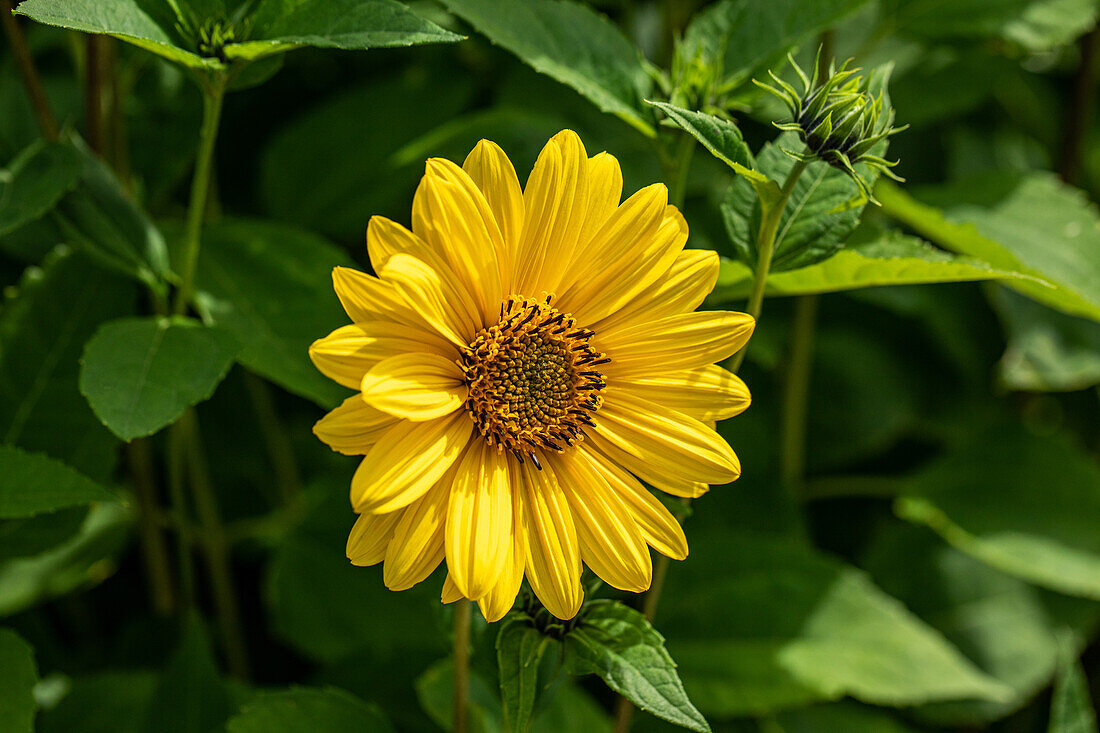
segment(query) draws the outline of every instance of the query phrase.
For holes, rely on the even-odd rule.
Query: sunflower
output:
[[[684,250],[689,228],[661,183],[648,186],[621,203],[622,177],[617,159],[604,152],[589,158],[579,136],[566,129],[548,141],[523,189],[505,152],[492,142],[481,140],[461,167],[446,159],[430,159],[413,201],[412,230],[376,215],[367,228],[368,255],[377,277],[340,266],[332,273],[336,293],[352,322],[311,345],[310,356],[320,372],[356,392],[315,425],[314,433],[338,453],[364,456],[351,481],[351,503],[358,516],[347,543],[347,555],[354,565],[384,564],[384,582],[392,590],[404,590],[427,578],[446,559],[443,601],[476,600],[487,620],[496,621],[511,609],[524,578],[546,608],[562,620],[574,617],[583,603],[582,564],[614,588],[641,593],[653,577],[650,547],[676,560],[687,556],[687,541],[677,520],[642,482],[678,497],[694,497],[740,476],[739,460],[713,428],[714,422],[743,412],[751,399],[742,379],[714,364],[743,347],[755,326],[751,316],[733,312],[692,312],[715,285],[720,262],[713,251]]]

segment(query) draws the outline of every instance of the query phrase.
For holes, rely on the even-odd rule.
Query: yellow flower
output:
[[[712,251],[683,250],[689,229],[661,183],[650,185],[621,203],[622,175],[616,158],[604,152],[589,158],[578,135],[566,129],[543,148],[524,190],[507,156],[496,144],[482,140],[460,167],[445,159],[430,159],[413,201],[412,231],[377,215],[369,222],[366,245],[377,278],[342,266],[334,270],[335,291],[353,322],[311,345],[310,356],[320,372],[358,392],[318,422],[313,431],[337,452],[364,456],[351,482],[351,504],[359,516],[346,545],[349,559],[361,567],[384,562],[384,582],[395,591],[424,580],[446,558],[448,573],[442,600],[475,599],[488,621],[498,620],[511,608],[525,576],[541,602],[560,619],[572,618],[582,605],[582,563],[615,588],[640,593],[652,583],[651,548],[678,560],[687,556],[687,543],[679,523],[638,479],[677,497],[694,497],[741,474],[737,458],[712,423],[742,412],[750,396],[741,379],[714,364],[743,347],[755,326],[751,316],[730,312],[693,312],[717,281],[718,256]]]

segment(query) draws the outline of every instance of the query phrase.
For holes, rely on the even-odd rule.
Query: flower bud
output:
[[[867,183],[855,169],[856,164],[863,163],[896,180],[903,180],[889,170],[898,163],[870,153],[877,145],[908,126],[893,127],[894,111],[885,101],[882,90],[872,93],[870,78],[861,76],[858,68],[849,68],[850,59],[838,70],[832,62],[823,79],[819,79],[819,64],[815,64],[812,76],[807,76],[792,57],[788,57],[803,86],[801,92],[769,71],[778,88],[753,80],[759,87],[771,93],[784,102],[791,114],[790,121],[773,124],[781,130],[796,132],[805,146],[804,152],[783,151],[798,160],[821,160],[849,175],[868,199],[874,201]]]

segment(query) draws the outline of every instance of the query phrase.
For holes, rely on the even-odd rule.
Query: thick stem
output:
[[[139,537],[152,606],[159,615],[168,615],[173,610],[174,595],[169,567],[168,553],[164,536],[159,525],[153,461],[148,441],[143,438],[132,442],[128,447],[127,454],[134,484],[139,523]]]
[[[469,690],[469,645],[472,602],[465,600],[460,600],[455,604],[454,621],[453,674],[453,702],[452,709],[453,733],[467,733],[467,713]]]
[[[185,313],[194,291],[194,281],[201,242],[201,231],[209,193],[213,156],[227,80],[224,75],[218,75],[208,84],[203,85],[204,100],[203,117],[198,155],[191,187],[190,200],[185,227],[183,248],[184,252],[181,273],[181,285],[175,302],[174,311],[177,315]]]
[[[43,137],[50,141],[58,139],[58,126],[38,75],[21,29],[12,12],[11,0],[0,0],[0,22],[9,41],[21,77],[31,103],[35,116]]]
[[[812,370],[814,336],[819,295],[805,295],[799,297],[796,302],[781,416],[781,448],[780,463],[781,483],[793,498],[801,496],[805,465],[805,447],[810,374]]]
[[[755,319],[759,320],[762,309],[767,280],[776,243],[776,236],[786,205],[798,179],[809,163],[797,160],[789,173],[781,189],[779,197],[765,212],[757,238],[758,261],[755,268],[753,286],[745,311]],[[736,374],[744,360],[747,350],[747,345],[734,356],[731,369]]]
[[[229,558],[229,547],[209,473],[195,411],[189,410],[179,419],[187,438],[192,493],[201,530],[201,540],[207,561],[218,623],[226,654],[227,665],[231,674],[243,681],[249,677],[247,653]]]

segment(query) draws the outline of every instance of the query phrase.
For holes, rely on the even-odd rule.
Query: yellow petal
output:
[[[518,483],[523,480],[518,464],[509,461],[509,473],[512,487],[512,529],[508,552],[499,576],[496,582],[488,593],[477,601],[485,620],[491,623],[500,620],[511,610],[521,587],[526,563],[526,537],[521,495]]]
[[[441,602],[445,604],[449,604],[465,598],[454,583],[453,579],[449,573],[448,573],[443,586],[441,594]]]
[[[483,326],[479,310],[466,291],[453,280],[454,275],[438,267],[431,266],[422,259],[403,253],[391,255],[381,273],[383,280],[391,284],[410,306],[414,309],[439,333],[460,347],[468,345]]]
[[[672,473],[651,463],[644,457],[640,457],[623,450],[593,431],[588,431],[586,443],[594,453],[599,453],[609,461],[623,467],[646,483],[671,495],[683,498],[697,498],[708,492],[711,486],[707,483],[693,480],[685,476]]]
[[[440,479],[466,446],[474,424],[463,410],[443,418],[425,422],[400,421],[388,430],[371,449],[354,474],[351,485],[351,504],[357,512],[386,513],[407,505],[421,496]]]
[[[682,476],[688,480],[713,484],[723,484],[735,480],[740,474],[740,465],[736,456],[725,440],[714,431],[699,421],[670,409],[638,399],[625,392],[606,393],[605,400],[596,417],[597,426],[589,431],[596,433],[625,452],[651,464],[654,470],[672,477]]]
[[[465,160],[463,168],[482,192],[493,214],[501,232],[504,248],[498,255],[504,293],[511,293],[511,274],[516,260],[524,219],[523,193],[514,167],[502,149],[491,141],[481,140]]]
[[[428,246],[424,241],[403,226],[385,217],[376,215],[368,221],[366,238],[369,258],[374,271],[379,273],[391,257],[396,254],[403,253],[423,258],[423,252]]]
[[[708,250],[684,250],[679,252],[668,270],[635,299],[608,316],[592,324],[591,328],[598,333],[607,334],[640,323],[648,323],[670,315],[689,312],[698,307],[713,289],[719,273],[719,258],[716,252]]]
[[[397,422],[396,418],[365,403],[358,393],[346,399],[314,425],[313,431],[316,436],[334,450],[347,455],[365,455],[384,433]]]
[[[642,234],[617,258],[602,258],[597,254],[583,280],[575,285],[569,292],[569,308],[580,323],[593,323],[613,313],[634,301],[671,266],[687,241],[688,229],[686,222],[675,207],[666,206],[656,231],[651,234]],[[600,241],[598,234],[594,246]],[[608,249],[611,255],[615,250]]]
[[[652,579],[652,563],[649,549],[624,501],[614,492],[599,469],[577,452],[563,457],[553,456],[547,457],[555,467],[558,478],[571,507],[583,561],[603,580],[613,587],[630,592],[642,592],[648,588]]]
[[[593,347],[608,354],[613,361],[602,368],[609,376],[626,378],[643,375],[696,369],[725,359],[745,345],[752,333],[755,323],[752,317],[743,313],[720,311],[703,311],[669,316],[650,323],[642,323],[607,334],[597,333],[593,340]]]
[[[400,520],[395,524],[392,537],[386,552],[383,576],[384,582],[389,589],[395,591],[405,590],[427,578],[444,558],[443,537],[447,514],[447,497],[453,472],[449,472],[421,498],[402,511]]]
[[[442,158],[432,158],[427,161],[425,173],[414,197],[412,216],[413,231],[446,261],[479,306],[484,323],[496,322],[503,296],[497,253],[504,250],[503,240],[494,215],[481,191],[467,173],[453,162]]]
[[[539,155],[524,191],[525,216],[514,280],[515,291],[531,297],[539,297],[544,292],[556,291],[577,250],[588,204],[588,158],[581,139],[571,130],[563,130],[550,140]]]
[[[680,524],[664,505],[629,472],[591,447],[588,443],[581,443],[577,452],[597,466],[611,487],[626,504],[634,519],[642,536],[649,545],[659,552],[673,559],[682,560],[688,555],[688,547],[686,537]]]
[[[405,352],[426,352],[454,360],[459,354],[449,343],[435,334],[409,325],[386,321],[376,321],[367,323],[356,323],[338,328],[327,336],[314,342],[309,349],[309,356],[319,371],[340,384],[358,390],[365,374],[382,359]]]
[[[422,319],[413,311],[392,285],[385,283],[377,277],[346,267],[335,267],[333,273],[334,289],[341,303],[351,320],[358,323],[384,320],[415,324],[420,326],[426,325]]]
[[[622,173],[617,159],[605,151],[590,158],[588,162],[589,194],[589,202],[580,238],[582,252],[587,252],[591,240],[620,204],[623,185]]]
[[[439,355],[421,352],[401,354],[388,357],[375,364],[363,378],[361,384],[362,399],[373,407],[399,418],[421,421],[442,417],[457,410],[466,399],[468,392],[460,370],[454,361]]]
[[[528,461],[522,467],[524,477],[522,499],[526,541],[526,575],[533,591],[550,613],[561,619],[574,618],[583,601],[583,589],[580,582],[582,566],[576,530],[568,501],[549,465],[544,465],[540,472]]]
[[[501,573],[509,550],[512,528],[512,503],[507,458],[483,440],[474,439],[459,465],[449,498],[448,520],[445,535],[446,556],[450,574],[459,590],[466,598],[479,599],[491,590]]]
[[[626,379],[614,379],[608,387],[608,394],[623,389],[638,399],[653,402],[676,410],[701,421],[723,420],[741,413],[749,406],[751,398],[748,388],[739,377],[717,365],[709,365],[696,370],[650,375],[636,375]]]
[[[394,529],[401,516],[402,510],[386,514],[373,514],[367,513],[359,515],[349,535],[346,550],[347,557],[355,566],[371,566],[383,561]]]

